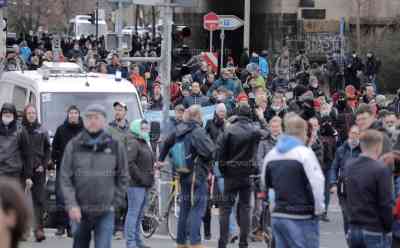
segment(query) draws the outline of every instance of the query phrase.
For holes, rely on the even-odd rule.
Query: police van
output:
[[[51,137],[55,132],[57,127],[65,121],[67,108],[71,105],[77,105],[83,112],[88,105],[96,103],[102,105],[106,108],[108,115],[108,121],[111,121],[113,117],[113,103],[117,101],[124,102],[128,107],[127,119],[131,121],[135,119],[143,118],[143,114],[137,90],[129,81],[117,77],[119,76],[94,73],[86,73],[79,65],[72,63],[45,63],[38,71],[23,71],[3,72],[0,78],[0,102],[1,106],[5,102],[11,102],[15,104],[19,113],[21,113],[26,105],[30,103],[37,106],[39,119],[42,124],[49,132]]]

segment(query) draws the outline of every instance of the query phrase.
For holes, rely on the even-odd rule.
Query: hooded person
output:
[[[0,120],[0,176],[5,176],[13,178],[21,182],[23,182],[30,187],[32,186],[32,182],[31,178],[33,173],[31,155],[31,148],[29,142],[29,136],[25,129],[21,128],[17,121],[17,113],[15,105],[8,103],[4,103],[0,112],[1,119]]]
[[[275,192],[275,205],[272,214],[272,225],[274,236],[276,233],[276,247],[286,247],[286,244],[298,244],[298,247],[319,247],[319,225],[318,220],[314,217],[320,215],[325,211],[324,200],[324,190],[325,180],[320,165],[316,156],[310,147],[306,146],[308,123],[298,115],[290,113],[284,119],[285,133],[279,137],[277,144],[268,154],[264,159],[263,170],[261,177],[263,190],[273,189]],[[285,180],[281,180],[283,175],[285,175]]]
[[[149,123],[145,120],[138,119],[131,122],[129,130],[127,151],[128,159],[128,167],[130,175],[130,181],[128,189],[128,209],[125,224],[125,236],[127,247],[146,247],[141,236],[140,224],[143,217],[149,190],[154,185],[154,168],[153,166],[156,160],[150,144],[150,134],[149,136],[150,127]]]
[[[61,167],[61,163],[65,149],[69,141],[80,133],[83,129],[83,123],[82,119],[80,115],[80,110],[76,105],[71,105],[67,110],[67,117],[62,125],[57,128],[52,144],[52,155],[51,153],[52,162],[56,167],[56,171],[59,172]],[[58,175],[61,173],[56,173],[56,202],[58,210],[58,229],[56,233],[57,236],[61,236],[65,234],[65,229],[69,230],[68,218],[65,212],[64,207],[64,198],[61,193],[60,184],[59,186],[60,179]],[[72,235],[69,233],[70,237]]]
[[[34,105],[29,105],[25,107],[22,123],[22,126],[26,129],[29,136],[30,145],[32,152],[33,173],[32,182],[33,180],[32,194],[35,220],[34,232],[37,243],[46,239],[44,229],[44,213],[46,205],[46,173],[50,159],[50,146],[51,148],[48,132],[41,125],[38,121],[37,110]]]

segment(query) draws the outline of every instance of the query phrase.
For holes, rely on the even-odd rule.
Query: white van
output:
[[[38,109],[39,120],[52,136],[55,132],[57,127],[65,121],[67,108],[71,105],[77,105],[83,112],[88,105],[96,103],[102,105],[106,108],[108,115],[108,121],[113,120],[113,102],[120,101],[126,103],[128,107],[128,120],[143,118],[143,114],[140,102],[136,88],[128,81],[123,79],[119,81],[116,80],[114,75],[109,75],[93,73],[85,73],[77,64],[71,63],[45,63],[43,67],[36,71],[12,72],[4,72],[0,79],[0,106],[5,102],[11,102],[15,104],[19,112],[23,111],[24,107],[29,103],[35,104]]]
[[[87,36],[96,34],[96,25],[90,22],[91,16],[87,15],[78,15],[69,21],[69,26],[68,35],[74,38],[79,40],[80,39],[82,35]],[[108,32],[107,25],[106,21],[102,18],[99,17],[98,24],[98,33],[99,37],[101,36],[105,36]]]

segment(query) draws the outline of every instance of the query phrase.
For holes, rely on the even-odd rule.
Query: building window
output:
[[[325,19],[326,17],[326,10],[324,9],[302,9],[302,18],[305,19]]]
[[[17,109],[17,111],[23,111],[24,107],[25,107],[27,95],[27,89],[25,88],[20,87],[15,85],[13,93],[13,97],[12,101],[15,105]]]
[[[311,8],[315,7],[315,1],[313,0],[300,0],[299,7],[304,8]]]

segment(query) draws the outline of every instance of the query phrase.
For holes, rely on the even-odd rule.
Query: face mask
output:
[[[370,58],[372,57],[372,54],[367,54],[367,57]]]
[[[396,126],[388,126],[386,127],[387,131],[389,131],[390,133],[394,133],[396,130]]]
[[[353,58],[356,58],[358,56],[355,54],[353,54]]]
[[[14,118],[13,117],[9,118],[10,117],[4,117],[3,115],[2,120],[3,124],[7,126],[12,122],[14,121]]]
[[[329,116],[329,112],[321,112],[321,116],[324,117]]]
[[[271,107],[273,111],[274,109],[275,112],[279,112],[281,110],[281,106],[273,106]]]
[[[349,140],[349,143],[352,148],[353,146],[353,148],[358,146],[359,144],[359,140]]]

